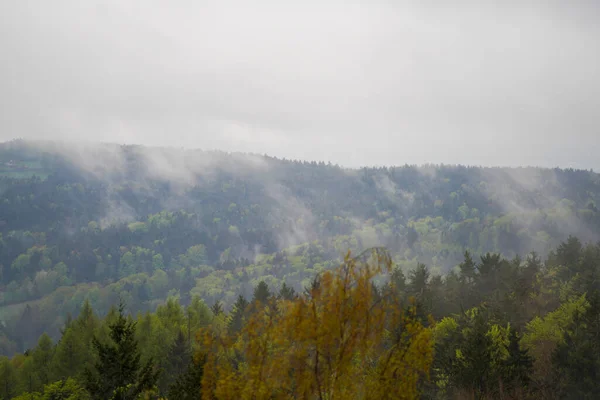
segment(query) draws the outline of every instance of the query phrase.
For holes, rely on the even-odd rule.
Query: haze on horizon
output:
[[[484,2],[434,6],[432,2],[354,2],[350,5],[331,0],[316,4],[258,1],[250,5],[243,2],[174,1],[166,3],[132,0],[36,2],[27,0],[0,3],[0,141],[21,138],[125,143],[263,153],[278,157],[329,161],[347,166],[438,163],[484,165],[534,165],[600,169],[600,86],[599,3],[594,1],[564,2]]]

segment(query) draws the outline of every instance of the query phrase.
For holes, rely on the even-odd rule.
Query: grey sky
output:
[[[333,161],[349,166],[435,162],[467,164],[569,166],[600,169],[600,6],[596,1],[544,2],[544,6],[529,2],[399,2],[355,1],[289,2],[64,0],[50,1],[19,0],[0,3],[0,141],[15,138],[55,138],[258,152],[281,157]]]

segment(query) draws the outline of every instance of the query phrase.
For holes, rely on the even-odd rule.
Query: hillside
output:
[[[0,354],[12,354],[32,346],[43,331],[56,338],[68,314],[77,315],[84,299],[89,299],[94,309],[103,314],[122,297],[132,311],[153,310],[169,296],[177,296],[185,306],[196,295],[210,305],[220,300],[228,309],[240,293],[248,297],[260,280],[275,289],[284,282],[300,292],[315,275],[337,264],[348,249],[358,252],[373,246],[387,246],[396,264],[406,272],[425,262],[434,275],[449,272],[461,262],[466,249],[475,254],[497,252],[509,259],[533,250],[544,256],[572,234],[587,242],[600,241],[600,176],[592,171],[530,168],[486,168],[438,165],[351,169],[320,163],[284,160],[258,155],[129,146],[14,141],[0,145]]]

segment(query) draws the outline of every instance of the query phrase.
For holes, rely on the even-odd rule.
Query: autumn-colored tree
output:
[[[207,353],[202,383],[203,399],[344,399],[353,398],[376,399],[411,399],[419,397],[419,382],[428,375],[433,355],[432,332],[416,319],[414,306],[402,307],[395,290],[384,291],[381,296],[375,296],[372,280],[379,274],[392,272],[392,262],[387,252],[378,248],[352,259],[349,252],[340,266],[319,276],[307,292],[293,300],[275,299],[256,308],[239,335],[229,335],[226,330],[207,329],[198,334],[203,352]]]

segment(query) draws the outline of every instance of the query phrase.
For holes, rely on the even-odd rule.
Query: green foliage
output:
[[[141,357],[135,337],[135,322],[128,320],[124,314],[124,305],[120,303],[116,320],[109,325],[109,331],[110,343],[103,343],[97,338],[93,337],[93,345],[98,357],[93,369],[85,370],[85,386],[95,399],[135,399],[140,393],[153,387],[158,377],[158,372],[155,368],[151,359],[142,366],[140,362]]]
[[[252,302],[257,302],[262,304],[266,304],[271,297],[272,295],[270,290],[268,286],[265,282],[261,280],[255,288],[253,294]]]
[[[372,282],[372,293],[377,300],[392,292],[407,305],[412,297],[421,324],[439,327],[440,343],[453,337],[464,359],[447,349],[456,362],[436,371],[435,392],[474,390],[488,396],[498,395],[500,384],[477,385],[467,379],[483,357],[490,357],[489,379],[502,378],[505,392],[515,381],[537,398],[572,393],[582,396],[594,389],[592,377],[577,369],[578,364],[595,368],[593,333],[592,293],[600,289],[600,212],[600,177],[591,171],[527,168],[474,168],[459,166],[438,166],[348,169],[322,164],[207,152],[173,152],[190,179],[182,188],[149,172],[147,148],[110,147],[109,153],[124,159],[119,174],[88,174],[52,148],[17,142],[0,146],[0,170],[11,160],[12,172],[0,171],[0,353],[13,357],[0,363],[4,397],[27,393],[43,395],[45,385],[71,378],[82,383],[84,369],[94,370],[100,359],[93,338],[106,346],[115,346],[109,325],[118,322],[118,310],[109,310],[121,298],[126,299],[133,316],[141,368],[152,359],[164,369],[181,333],[189,342],[198,329],[211,325],[232,334],[242,331],[253,304],[295,299],[315,278],[337,266],[348,249],[358,252],[371,245],[387,246],[396,264],[390,275]],[[481,327],[464,313],[473,308],[487,311]],[[162,377],[158,389],[163,396],[173,377]],[[89,159],[101,159],[104,150],[95,150]],[[533,357],[533,371],[527,372],[527,357]],[[135,383],[121,392],[122,396],[137,389]],[[455,371],[461,371],[455,382],[447,380]]]
[[[583,399],[595,399],[600,390],[600,383],[598,379],[600,371],[600,294],[595,290],[590,299],[589,306],[584,310],[577,310],[569,327],[565,331],[563,340],[559,342],[553,356],[553,362],[564,378],[562,390],[564,398]]]
[[[241,295],[239,295],[237,300],[230,314],[229,325],[229,332],[233,334],[234,333],[240,332],[245,322],[247,314],[249,304],[247,300]]]
[[[45,386],[43,392],[40,394],[23,394],[16,398],[28,399],[51,400],[88,400],[92,398],[83,387],[81,387],[72,377],[67,379],[54,382]]]
[[[520,348],[517,334],[509,325],[503,326],[493,323],[490,319],[485,309],[472,309],[462,315],[454,318],[445,318],[436,329],[436,355],[434,363],[434,378],[442,391],[448,395],[472,393],[477,397],[485,395],[496,397],[506,394],[513,395],[527,387],[532,367],[532,360],[527,351]]]
[[[193,400],[202,400],[202,381],[205,358],[201,357],[197,360],[193,360],[189,363],[185,372],[177,376],[168,391],[168,396],[170,399]]]
[[[13,397],[17,392],[18,378],[17,374],[17,370],[11,361],[11,360],[6,357],[0,357],[0,390],[1,398],[5,399],[9,399]]]

